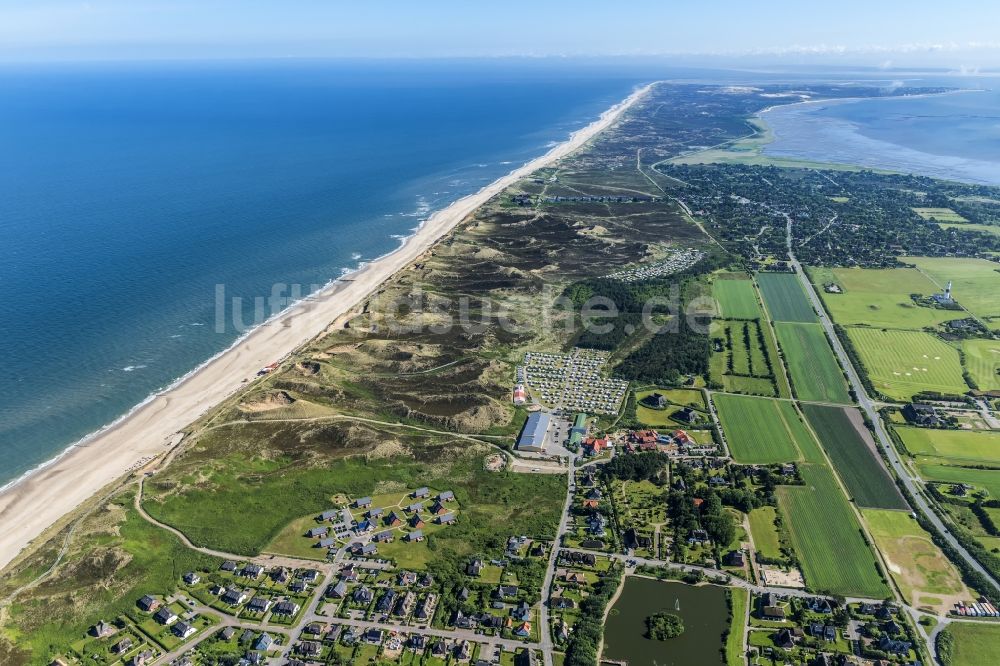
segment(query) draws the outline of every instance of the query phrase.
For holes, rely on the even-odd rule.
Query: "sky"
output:
[[[531,56],[683,56],[689,59],[746,59],[795,64],[821,62],[878,66],[931,66],[971,69],[1000,66],[1000,3],[977,0],[841,0],[833,4],[796,0],[492,0],[0,0],[0,61],[327,57],[397,58]]]

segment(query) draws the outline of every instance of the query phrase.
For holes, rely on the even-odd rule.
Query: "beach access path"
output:
[[[400,248],[302,301],[251,332],[247,336],[178,383],[143,404],[121,420],[70,448],[64,455],[0,493],[0,570],[44,531],[100,491],[140,465],[164,453],[178,442],[177,433],[230,395],[240,390],[263,367],[278,361],[322,333],[335,320],[375,291],[382,283],[418,257],[484,203],[521,178],[572,153],[609,126],[649,90],[652,84],[638,89],[587,126],[573,133],[569,139],[473,194],[464,197],[432,215]]]

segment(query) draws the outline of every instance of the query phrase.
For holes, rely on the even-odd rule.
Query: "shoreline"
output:
[[[605,111],[591,123],[571,133],[569,138],[470,195],[461,197],[430,216],[394,250],[337,279],[250,330],[232,344],[158,392],[151,395],[116,420],[71,445],[57,455],[0,489],[0,515],[6,528],[0,535],[0,571],[8,565],[43,532],[99,491],[133,469],[170,449],[177,441],[179,432],[231,395],[249,385],[260,368],[282,360],[319,335],[338,318],[376,291],[386,281],[419,257],[487,201],[518,180],[574,152],[611,125],[653,86],[648,83]]]

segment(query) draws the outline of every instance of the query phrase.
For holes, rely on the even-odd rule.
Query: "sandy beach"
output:
[[[400,248],[287,310],[260,327],[178,383],[148,401],[121,420],[71,447],[58,459],[0,492],[0,570],[8,564],[39,535],[90,497],[132,469],[166,451],[177,441],[179,432],[226,397],[246,386],[244,380],[252,377],[262,367],[283,358],[324,331],[330,323],[375,291],[381,283],[414,260],[485,202],[517,180],[568,155],[611,124],[649,89],[649,85],[640,89],[545,154],[529,162],[473,194],[460,199],[430,217]]]

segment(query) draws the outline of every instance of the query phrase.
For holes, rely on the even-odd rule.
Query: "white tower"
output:
[[[952,281],[949,281],[946,288],[945,293],[946,298],[947,298],[951,299],[952,295]]]

